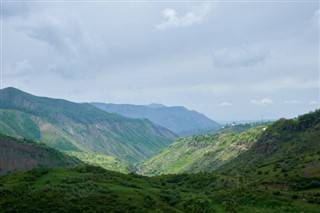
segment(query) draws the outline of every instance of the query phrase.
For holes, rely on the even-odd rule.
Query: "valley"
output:
[[[129,118],[103,111],[89,104],[78,104],[59,99],[37,97],[13,88],[8,88],[0,91],[1,98],[0,173],[0,212],[151,212],[251,212],[317,212],[320,201],[320,109],[316,110],[293,119],[280,119],[274,122],[228,125],[213,132],[183,137],[179,137],[169,130],[145,119]]]

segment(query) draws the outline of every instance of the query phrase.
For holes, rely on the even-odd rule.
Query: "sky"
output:
[[[37,1],[3,1],[1,11],[2,35],[1,50],[1,88],[14,87],[35,95],[65,99],[76,102],[96,102],[142,104],[159,103],[169,106],[183,106],[200,112],[217,121],[271,119],[283,117],[290,118],[316,109],[320,107],[319,50],[319,27],[320,12],[319,1],[214,1],[210,2],[190,1],[134,1]]]

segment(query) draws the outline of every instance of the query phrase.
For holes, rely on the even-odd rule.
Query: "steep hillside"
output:
[[[272,125],[268,127],[266,131],[262,134],[257,142],[252,146],[250,150],[229,163],[225,165],[223,169],[227,171],[236,169],[238,172],[252,175],[266,173],[271,179],[276,180],[292,178],[320,178],[320,110],[315,110],[317,111],[300,116],[296,119],[280,119]]]
[[[185,136],[200,133],[204,131],[213,131],[219,128],[220,126],[218,123],[210,119],[202,114],[192,110],[192,111],[180,106],[169,107],[159,104],[141,105],[119,104],[92,103],[91,103],[93,105],[101,109],[111,113],[116,113],[127,117],[134,118],[144,118],[148,119],[152,122],[162,126],[172,131],[181,136]]]
[[[0,128],[1,132],[28,139],[38,140],[60,150],[69,151],[93,152],[112,156],[124,160],[134,162],[149,158],[171,142],[177,136],[168,130],[152,123],[147,120],[126,118],[116,114],[111,114],[101,110],[89,104],[80,104],[58,99],[54,99],[34,96],[13,88],[7,88],[0,91],[0,106],[1,112]]]
[[[209,172],[213,171],[235,158],[240,154],[248,150],[257,140],[259,136],[266,127],[264,126],[257,126],[259,127],[252,128],[246,131],[238,133],[232,130],[225,133],[204,135],[200,135],[184,138],[180,138],[178,139],[155,156],[140,164],[137,168],[139,173],[146,175],[173,174],[182,173]]]
[[[74,167],[83,163],[73,158],[68,156],[54,149],[48,147],[43,144],[37,143],[32,141],[24,140],[19,139],[1,134],[0,135],[0,174],[3,174],[20,171],[33,169],[34,168],[59,167]]]

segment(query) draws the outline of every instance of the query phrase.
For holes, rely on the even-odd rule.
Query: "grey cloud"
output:
[[[255,65],[264,61],[268,58],[270,57],[270,52],[265,48],[258,47],[253,45],[242,45],[241,47],[237,48],[234,47],[230,48],[224,48],[216,50],[213,53],[213,58],[214,64],[218,67],[225,67],[229,68],[238,67],[246,67]]]
[[[16,61],[15,63],[6,63],[4,66],[4,72],[6,77],[18,77],[25,76],[29,74],[33,71],[33,68],[30,63],[27,59],[24,59],[20,61]]]
[[[276,79],[270,81],[260,82],[256,84],[254,84],[251,88],[251,90],[260,92],[275,93],[282,92],[280,91],[287,90],[295,91],[299,90],[318,89],[320,88],[319,82],[319,79],[313,79],[307,80],[303,78],[299,78],[287,77],[288,78]]]
[[[171,105],[183,105],[207,114],[214,119],[221,120],[255,119],[263,114],[267,117],[294,116],[314,109],[319,106],[319,102],[313,105],[308,102],[319,98],[319,53],[318,49],[319,35],[311,20],[316,20],[318,4],[306,3],[226,3],[221,1],[207,12],[203,3],[161,2],[125,3],[109,2],[89,3],[69,2],[41,3],[29,2],[27,13],[12,8],[9,18],[3,19],[3,38],[4,86],[15,86],[37,94],[68,99],[74,101],[97,101],[140,104],[155,102]],[[267,107],[258,107],[250,103],[251,98],[256,103],[265,103],[264,96],[275,101]],[[284,104],[284,100],[301,100],[300,104]],[[166,12],[166,19],[160,12],[167,8],[173,9]],[[238,107],[226,107],[228,102]],[[70,93],[80,90],[84,93]],[[163,26],[161,31],[156,25]]]
[[[3,18],[7,18],[15,16],[21,16],[26,14],[29,12],[30,8],[27,2],[3,2],[2,5],[2,16]]]
[[[106,64],[108,56],[108,49],[105,42],[98,38],[92,35],[82,28],[81,24],[75,21],[69,20],[61,20],[51,16],[43,17],[43,15],[41,21],[31,20],[19,29],[26,33],[30,37],[38,41],[48,44],[53,49],[53,57],[48,66],[48,70],[59,74],[63,77],[72,79],[73,78],[83,77],[83,71],[90,71],[91,75],[102,70]]]

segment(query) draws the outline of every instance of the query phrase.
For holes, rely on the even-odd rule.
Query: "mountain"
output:
[[[228,130],[224,129],[222,133],[211,134],[191,136],[192,137],[179,138],[167,147],[162,150],[155,156],[139,164],[137,167],[139,173],[146,175],[175,174],[182,173],[212,172],[233,159],[237,157],[242,153],[248,150],[255,143],[266,127],[262,125],[252,128],[252,125],[246,125],[251,128],[246,129],[243,124]],[[244,131],[239,131],[240,129],[244,129]]]
[[[0,176],[0,206],[1,212],[130,212],[188,212],[192,213],[235,212],[319,212],[320,198],[320,154],[319,150],[320,134],[320,109],[316,111],[290,120],[282,119],[276,122],[258,134],[256,141],[250,148],[210,173],[203,172],[187,174],[176,174],[147,177],[131,173],[125,174],[108,171],[98,167],[84,165],[71,169],[36,169],[25,172]],[[257,127],[241,132],[227,132],[208,136],[199,136],[199,142],[194,138],[194,144],[211,139],[215,143],[220,143],[215,139],[223,135],[233,140],[224,144],[225,150],[233,144],[240,146],[236,141],[250,141],[249,138],[256,138],[254,131],[262,131]]]
[[[159,104],[141,105],[119,104],[92,103],[91,103],[93,105],[97,107],[110,113],[116,113],[127,117],[134,118],[144,118],[148,119],[152,122],[162,126],[181,136],[191,135],[200,133],[204,131],[214,131],[219,128],[220,128],[220,124],[210,119],[204,115],[193,110],[192,111],[180,106],[167,107],[163,105]]]
[[[0,174],[3,174],[21,171],[28,170],[35,168],[62,167],[68,168],[76,166],[82,164],[82,163],[74,158],[68,156],[52,148],[48,147],[43,144],[38,143],[28,140],[24,140],[0,134]]]
[[[172,142],[176,135],[170,131],[145,119],[131,119],[115,114],[110,114],[91,105],[86,103],[79,104],[60,99],[56,99],[34,96],[14,88],[8,88],[0,90],[0,110],[1,108],[0,132],[28,139],[38,140],[52,147],[65,151],[74,151],[81,152],[98,153],[115,157],[121,160],[134,163],[151,157],[161,149]]]

